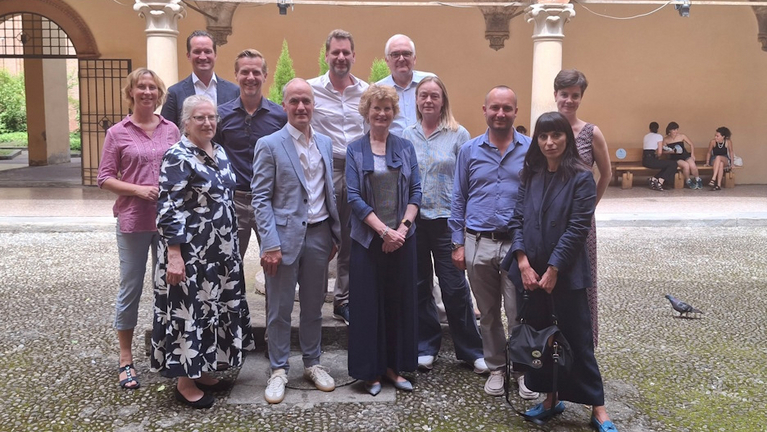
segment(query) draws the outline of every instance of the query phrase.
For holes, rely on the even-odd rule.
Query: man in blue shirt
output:
[[[240,89],[240,97],[217,107],[220,119],[214,141],[222,145],[226,152],[236,176],[236,189],[234,197],[238,227],[240,254],[244,257],[248,247],[252,230],[256,231],[254,211],[252,205],[251,182],[253,175],[253,160],[256,141],[283,128],[287,122],[287,117],[283,108],[262,96],[262,87],[268,73],[266,61],[260,52],[254,49],[247,49],[238,54],[235,64],[235,77]]]
[[[504,395],[505,344],[506,338],[501,317],[501,305],[502,299],[510,330],[516,323],[516,298],[515,287],[501,269],[500,264],[511,246],[511,237],[507,227],[513,214],[520,181],[519,174],[531,142],[530,138],[515,131],[513,125],[518,110],[516,94],[507,86],[499,86],[492,89],[486,96],[483,110],[488,128],[486,133],[467,142],[461,148],[457,157],[451,212],[448,224],[452,232],[453,250],[452,259],[457,268],[467,270],[471,287],[481,313],[480,330],[482,336],[484,357],[488,368],[491,372],[485,386],[486,393],[496,396]],[[526,399],[535,399],[539,395],[524,387],[524,377],[520,374],[517,378],[520,396]]]
[[[417,85],[423,78],[434,75],[433,73],[417,71],[413,69],[416,63],[416,55],[414,42],[407,35],[397,34],[389,39],[385,46],[385,60],[392,74],[376,83],[394,87],[399,97],[399,112],[389,129],[391,133],[401,137],[405,128],[416,123],[416,100],[415,93]]]

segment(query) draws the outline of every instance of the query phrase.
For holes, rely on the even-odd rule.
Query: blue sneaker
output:
[[[692,179],[688,178],[685,183],[688,188],[690,189],[694,189],[697,187],[693,184]]]
[[[699,177],[697,177],[696,181],[696,185],[697,189],[702,189],[703,187],[703,182],[701,178]]]
[[[544,408],[544,404],[542,403],[536,405],[532,408],[526,411],[524,415],[526,419],[531,420],[543,421],[548,419],[556,415],[561,414],[565,409],[564,402],[560,401],[551,408],[547,410]]]

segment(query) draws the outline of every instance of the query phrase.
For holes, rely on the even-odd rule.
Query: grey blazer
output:
[[[305,237],[308,223],[308,195],[306,179],[292,139],[286,125],[280,130],[257,141],[254,155],[253,168],[254,175],[251,182],[252,198],[257,228],[261,241],[261,251],[279,247],[281,251],[283,264],[290,265],[297,259]],[[332,144],[329,137],[315,132],[314,136],[325,166],[325,201],[329,214],[333,239],[337,246],[340,242],[340,220],[337,209],[333,185]]]
[[[161,111],[161,115],[168,120],[174,123],[177,127],[181,128],[180,122],[183,104],[186,98],[195,94],[194,86],[191,74],[189,76],[168,88],[166,100]],[[221,78],[217,74],[217,99],[216,104],[219,105],[239,97],[240,93],[239,86]]]

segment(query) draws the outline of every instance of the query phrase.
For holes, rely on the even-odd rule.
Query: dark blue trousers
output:
[[[391,253],[383,253],[382,240],[375,236],[368,249],[352,239],[350,263],[349,306],[350,317],[348,351],[348,363],[349,375],[356,379],[372,381],[385,374],[387,367],[397,372],[415,370],[417,365],[416,270],[416,234],[407,239],[402,247]]]
[[[446,218],[428,220],[417,217],[416,222],[417,227],[418,319],[419,338],[418,343],[418,354],[436,356],[441,346],[442,331],[435,302],[432,295],[433,277],[435,271],[439,281],[439,284],[457,359],[470,362],[483,357],[482,340],[476,322],[469,287],[464,272],[455,267],[452,262],[451,233],[448,227]]]

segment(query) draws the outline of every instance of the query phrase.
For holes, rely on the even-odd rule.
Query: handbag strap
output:
[[[527,323],[527,313],[528,305],[530,298],[530,292],[527,290],[523,290],[522,297],[522,304],[519,309],[518,320],[521,323]],[[552,294],[546,293],[547,300],[550,312],[550,318],[552,324],[558,326],[558,320],[556,315],[554,303]]]

